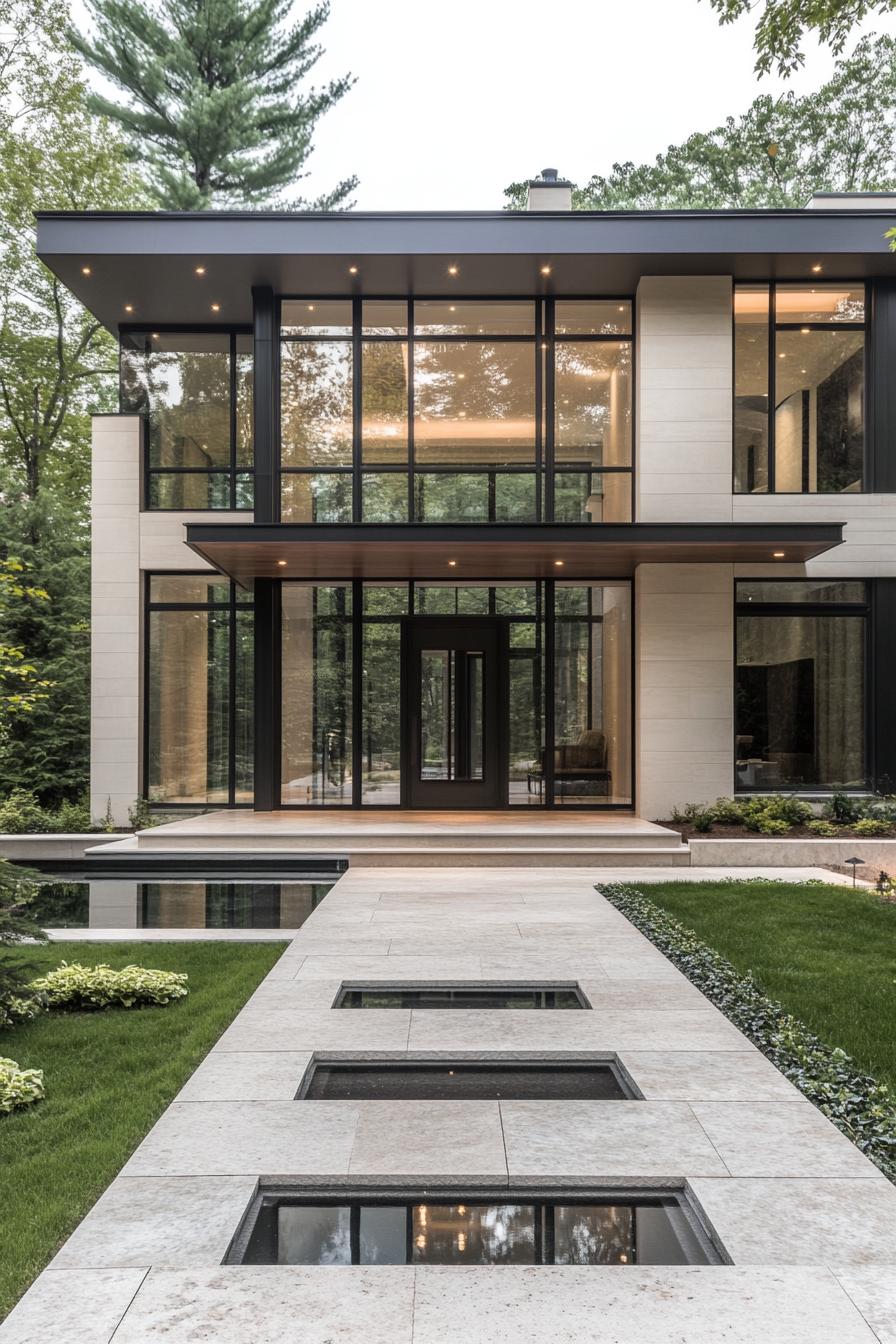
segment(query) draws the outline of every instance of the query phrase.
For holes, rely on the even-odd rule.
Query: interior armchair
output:
[[[554,753],[554,783],[556,795],[584,795],[592,797],[609,797],[612,776],[607,764],[607,740],[604,732],[596,729],[586,729],[581,732],[574,743],[563,743],[556,745]]]

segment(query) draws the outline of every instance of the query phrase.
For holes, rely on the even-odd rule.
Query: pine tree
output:
[[[343,97],[355,81],[348,75],[319,88],[299,90],[323,51],[313,40],[329,15],[329,0],[322,0],[295,26],[287,23],[292,0],[88,0],[97,27],[94,40],[72,31],[70,40],[87,61],[127,96],[125,105],[94,93],[89,101],[93,111],[119,124],[131,144],[134,158],[148,165],[152,193],[163,209],[188,210],[277,203],[277,192],[297,181],[312,150],[312,135],[318,119]],[[334,209],[344,205],[357,180],[351,176],[317,201],[290,200],[292,208]]]

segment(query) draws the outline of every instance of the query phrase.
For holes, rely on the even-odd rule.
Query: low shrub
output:
[[[116,971],[107,965],[91,967],[63,962],[59,968],[31,982],[31,988],[43,996],[49,1008],[59,1008],[71,1011],[86,1011],[102,1009],[112,1006],[133,1007],[164,1004],[187,995],[187,975],[130,965]]]
[[[893,823],[885,819],[869,816],[855,822],[852,829],[856,835],[867,837],[892,837],[896,831]]]
[[[823,812],[824,817],[841,825],[852,825],[862,816],[864,808],[864,801],[836,791],[825,805]]]
[[[820,819],[815,819],[807,823],[807,829],[814,835],[820,837],[831,838],[839,836],[841,832],[837,826],[828,820]]]
[[[792,828],[792,824],[786,820],[772,816],[763,815],[758,818],[756,828],[757,832],[769,836],[784,836],[789,834]]]
[[[29,1105],[43,1098],[45,1094],[43,1070],[21,1069],[15,1060],[0,1057],[0,1114],[8,1114],[15,1110]]]
[[[712,804],[711,808],[715,821],[722,825],[742,825],[744,820],[744,801],[732,798],[720,797]]]
[[[44,833],[48,830],[47,815],[33,794],[21,789],[14,789],[0,804],[0,834]]]
[[[896,1181],[896,1096],[887,1086],[858,1071],[852,1059],[843,1050],[827,1046],[800,1021],[760,990],[751,974],[741,976],[734,966],[689,929],[635,888],[610,883],[597,889],[714,1003],[736,1027],[742,1031],[798,1089],[892,1180]]]

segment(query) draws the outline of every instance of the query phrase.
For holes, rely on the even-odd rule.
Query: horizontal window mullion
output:
[[[817,616],[826,616],[837,615],[853,617],[861,617],[869,615],[871,609],[867,606],[851,606],[844,604],[831,604],[826,606],[815,604],[803,604],[797,603],[785,604],[736,603],[734,612],[740,616],[759,615],[773,617],[786,617],[798,615]]]

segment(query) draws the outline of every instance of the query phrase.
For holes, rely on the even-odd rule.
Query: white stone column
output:
[[[141,420],[135,415],[99,415],[92,420],[91,569],[91,766],[90,797],[91,815],[101,818],[110,802],[115,822],[127,825],[129,808],[140,793],[141,599],[139,549]]]
[[[672,807],[690,802],[707,802],[732,793],[734,785],[733,701],[734,687],[733,649],[734,643],[733,566],[724,564],[657,564],[640,565],[635,574],[636,728],[636,810],[641,817],[651,820],[668,818]]]
[[[648,276],[641,280],[636,294],[637,380],[636,433],[636,522],[732,521],[732,361],[733,347],[731,276],[684,277]]]

